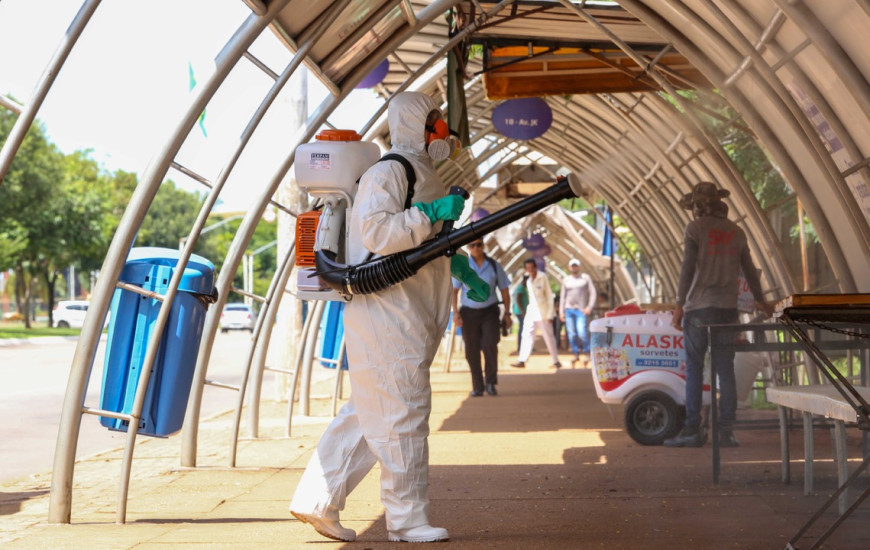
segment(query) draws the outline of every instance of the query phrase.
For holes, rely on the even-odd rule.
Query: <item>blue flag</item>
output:
[[[605,217],[606,222],[603,239],[602,250],[602,256],[611,256],[617,252],[617,244],[615,241],[613,233],[611,229],[612,223],[612,212],[609,206],[606,210]]]

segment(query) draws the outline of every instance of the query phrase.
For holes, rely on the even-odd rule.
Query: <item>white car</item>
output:
[[[67,300],[65,301],[59,301],[52,313],[53,326],[59,328],[81,328],[87,313],[89,302],[85,300]]]
[[[247,330],[253,333],[254,323],[254,314],[251,307],[243,303],[230,303],[225,306],[220,318],[219,326],[222,333],[226,333],[230,330]]]

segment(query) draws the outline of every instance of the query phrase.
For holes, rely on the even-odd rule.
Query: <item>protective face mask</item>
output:
[[[427,150],[430,157],[435,161],[441,161],[450,158],[456,158],[458,154],[460,142],[455,136],[450,135],[445,139],[437,139],[430,141]]]
[[[436,161],[444,160],[452,156],[456,156],[460,147],[460,142],[455,136],[451,135],[450,131],[447,125],[442,119],[438,119],[430,126],[425,127],[430,132],[427,145],[427,152],[432,159]]]

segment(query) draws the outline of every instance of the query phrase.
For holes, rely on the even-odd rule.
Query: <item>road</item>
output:
[[[59,422],[70,368],[76,345],[75,339],[48,338],[11,346],[0,346],[0,481],[52,470]],[[208,379],[238,386],[242,367],[247,359],[250,337],[246,331],[217,335],[211,357]],[[86,414],[83,418],[77,453],[79,458],[124,445],[126,434],[110,431],[100,425],[98,417]],[[201,419],[234,408],[237,392],[220,388],[207,387],[204,392]],[[103,365],[105,342],[101,342],[94,364],[85,404],[92,407],[98,407]]]

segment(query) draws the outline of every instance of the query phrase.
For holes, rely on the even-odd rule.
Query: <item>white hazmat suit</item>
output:
[[[449,260],[443,256],[422,267],[415,276],[371,295],[355,295],[344,311],[344,324],[352,396],[324,433],[298,485],[290,507],[297,517],[301,514],[336,522],[348,495],[377,462],[381,470],[381,499],[386,511],[386,525],[391,537],[424,527],[444,534],[418,541],[445,539],[446,530],[428,527],[428,423],[431,407],[430,366],[447,325],[452,291]],[[361,179],[349,221],[348,264],[359,264],[371,253],[386,255],[415,247],[438,232],[442,223],[434,224],[418,207],[404,208],[408,186],[405,170],[397,161],[383,161],[369,168]],[[388,116],[393,152],[401,154],[413,164],[417,179],[412,202],[430,202],[445,195],[445,186],[435,172],[426,150],[424,127],[428,113],[439,109],[431,98],[419,92],[399,93],[389,105]],[[319,530],[324,535],[351,541],[352,530],[338,531],[347,535],[336,537]]]

